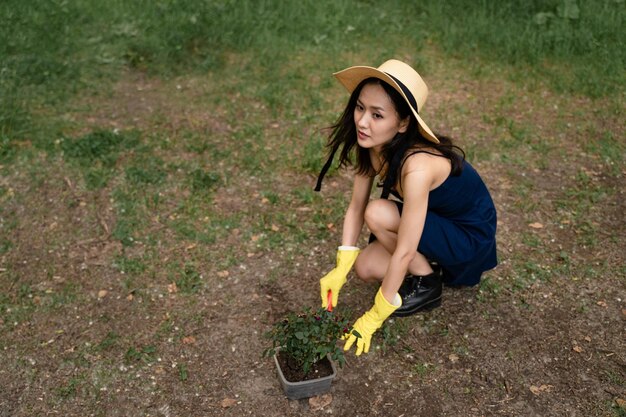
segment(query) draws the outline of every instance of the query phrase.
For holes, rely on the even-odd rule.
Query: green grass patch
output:
[[[113,332],[109,332],[95,347],[96,351],[106,351],[118,345],[119,343],[120,337],[117,333]]]
[[[80,295],[81,287],[78,283],[72,282],[64,283],[60,290],[52,292],[51,297],[51,308],[62,308],[67,306],[77,301]]]
[[[494,299],[503,289],[503,285],[499,278],[492,275],[482,278],[479,285],[479,289],[476,296],[477,300],[481,302],[486,302],[487,300]]]
[[[221,180],[220,175],[217,173],[205,170],[206,169],[198,168],[193,170],[188,174],[189,182],[193,191],[198,192],[208,192],[214,190],[219,184]]]
[[[304,99],[311,111],[324,108],[323,92],[331,81],[315,81],[319,87],[303,93],[299,86],[311,83],[309,66],[294,61],[293,51],[303,51],[314,58],[324,74],[352,61],[351,52],[368,45],[361,58],[374,64],[388,57],[401,55],[405,47],[417,52],[425,41],[435,41],[451,54],[463,56],[469,62],[484,61],[521,68],[518,77],[524,81],[543,78],[559,89],[599,96],[623,91],[625,54],[622,42],[625,37],[623,0],[577,2],[573,0],[486,2],[478,3],[467,0],[413,2],[394,0],[383,11],[376,3],[341,1],[257,2],[175,0],[148,4],[116,1],[105,5],[94,0],[57,4],[38,0],[27,4],[17,0],[7,0],[0,5],[0,62],[4,63],[0,76],[0,133],[20,137],[37,131],[43,120],[33,110],[41,105],[56,105],[82,91],[99,92],[120,74],[122,68],[132,68],[165,78],[186,72],[226,75],[235,71],[237,79],[255,81],[234,87],[235,91],[264,102],[270,115],[299,114]],[[235,69],[229,58],[234,54],[255,54],[240,61]],[[421,68],[427,68],[427,62],[414,62]],[[225,95],[232,95],[226,86]]]
[[[304,144],[303,153],[299,158],[301,166],[305,172],[318,175],[324,163],[323,156],[327,154],[325,146],[327,138],[319,134],[315,134],[310,137],[308,141]],[[330,169],[327,175],[331,174]]]
[[[597,221],[593,220],[600,211],[603,203],[617,191],[614,188],[602,185],[600,182],[594,181],[584,169],[580,169],[576,174],[576,181],[571,185],[564,188],[562,197],[555,200],[554,204],[562,215],[568,219],[576,233],[578,242],[583,245],[589,247],[595,246],[598,242],[598,229],[600,225]]]
[[[437,41],[450,53],[467,55],[478,54],[487,61],[492,60],[531,69],[532,77],[545,77],[554,87],[572,92],[580,92],[594,96],[614,93],[614,85],[623,89],[626,80],[623,69],[626,61],[626,55],[622,43],[626,32],[624,24],[624,2],[595,0],[580,2],[574,0],[483,2],[476,3],[465,0],[455,0],[443,2],[433,0],[419,3],[435,27]],[[519,77],[529,78],[527,71],[520,71]]]
[[[96,189],[103,188],[113,176],[116,170],[116,165],[121,153],[136,147],[139,143],[139,133],[135,131],[131,132],[122,132],[102,130],[97,130],[77,138],[65,138],[61,143],[61,148],[66,159],[77,164],[83,173],[84,179],[88,189]],[[137,168],[132,167],[126,168],[135,173],[135,177],[141,177]]]
[[[9,136],[4,134],[0,134],[0,164],[3,164],[12,162],[17,152],[17,148],[15,144],[11,140]]]
[[[195,265],[191,263],[186,263],[183,268],[178,274],[178,276],[175,282],[180,292],[184,294],[195,294],[203,287],[204,283],[204,279],[202,275],[197,271]]]
[[[115,225],[112,231],[112,236],[126,246],[132,246],[141,234],[140,230],[145,221],[145,207],[141,202],[136,193],[132,190],[125,190],[118,188],[112,192],[113,203],[117,217]]]
[[[127,182],[135,186],[150,185],[158,185],[163,183],[167,177],[167,172],[164,168],[164,161],[159,158],[150,156],[151,157],[145,157],[134,162],[125,168],[125,175]]]
[[[68,400],[72,398],[76,397],[79,387],[84,383],[86,378],[84,374],[75,377],[71,377],[66,383],[62,385],[57,388],[56,393],[59,398],[63,400]]]
[[[156,356],[157,348],[153,345],[147,345],[145,346],[137,347],[133,346],[129,347],[124,356],[126,363],[151,363],[156,360]]]
[[[116,269],[125,274],[137,275],[142,273],[146,270],[147,266],[142,260],[138,259],[130,258],[123,255],[120,255],[115,258],[113,265]]]
[[[9,328],[16,325],[29,320],[36,309],[32,301],[28,299],[15,300],[7,294],[0,294],[0,319],[2,319],[3,325],[9,327]]]
[[[424,362],[425,363],[416,363],[412,368],[414,373],[421,379],[423,379],[430,374],[436,370],[436,366],[432,364]]]
[[[398,341],[402,339],[407,333],[409,329],[409,325],[406,320],[395,320],[391,319],[384,322],[379,334],[382,349],[385,350],[389,348],[397,345]]]
[[[80,165],[87,166],[92,164],[98,162],[107,167],[114,166],[121,151],[130,149],[138,144],[138,132],[121,133],[117,131],[97,130],[76,139],[67,138],[62,142],[61,146],[66,157],[78,161]]]
[[[186,381],[188,378],[188,373],[189,375],[188,369],[186,364],[179,364],[177,365],[179,380],[182,382]]]
[[[598,137],[594,135],[584,143],[583,148],[586,152],[592,153],[598,155],[608,168],[609,173],[614,176],[619,176],[626,165],[626,146],[624,141],[619,141],[616,139],[612,131],[605,131]]]

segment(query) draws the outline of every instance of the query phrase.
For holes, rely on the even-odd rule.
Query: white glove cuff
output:
[[[397,292],[392,303],[392,305],[399,307],[402,305],[402,299],[401,297]]]
[[[338,247],[338,250],[350,251],[359,250],[359,248],[355,246],[343,246],[343,245]]]

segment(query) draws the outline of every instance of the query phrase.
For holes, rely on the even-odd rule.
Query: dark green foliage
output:
[[[127,274],[136,275],[141,273],[146,270],[146,265],[141,260],[137,259],[133,259],[123,256],[117,256],[113,265],[116,269],[123,273]]]
[[[179,380],[184,382],[185,381],[188,379],[188,370],[186,365],[184,364],[179,364],[178,366],[179,376]]]
[[[66,159],[76,163],[82,169],[87,186],[91,189],[103,188],[114,173],[116,164],[121,154],[133,148],[139,144],[139,133],[134,131],[130,132],[117,132],[105,130],[97,130],[78,138],[66,138],[60,144]],[[138,183],[142,178],[152,181],[160,175],[161,171],[151,172],[147,174],[142,170],[143,176],[129,168],[134,175],[133,179],[139,178]]]
[[[201,287],[203,283],[203,278],[200,274],[195,268],[194,264],[187,263],[184,267],[176,281],[177,288],[183,293],[192,294],[197,292]]]
[[[211,190],[219,184],[220,180],[219,174],[201,169],[194,169],[189,175],[191,186],[194,191],[202,191],[206,192]]]
[[[12,161],[16,153],[16,149],[14,144],[13,144],[8,136],[0,134],[0,164],[7,163]]]
[[[129,183],[136,185],[153,184],[159,184],[163,183],[167,176],[167,172],[164,168],[164,163],[160,158],[154,157],[146,157],[132,165],[128,166],[125,170],[126,177]]]
[[[141,361],[147,363],[153,362],[155,360],[156,350],[156,346],[150,345],[148,346],[144,346],[140,348],[136,348],[133,346],[130,347],[125,354],[125,362],[129,363]]]
[[[233,53],[254,53],[253,65],[244,69],[253,76],[263,73],[262,94],[268,96],[271,105],[282,103],[289,86],[283,83],[285,75],[275,63],[293,59],[295,51],[309,51],[339,57],[346,52],[370,48],[371,64],[402,52],[401,45],[418,50],[425,41],[435,40],[450,53],[468,58],[478,56],[500,63],[537,67],[533,77],[547,78],[554,87],[596,96],[614,93],[616,85],[623,89],[626,54],[622,39],[626,37],[623,0],[510,0],[506,1],[432,0],[421,1],[393,0],[381,5],[375,2],[305,0],[296,2],[164,0],[151,2],[43,1],[4,0],[0,5],[0,132],[22,135],[40,131],[32,119],[32,105],[62,103],[79,91],[100,91],[127,66],[162,77],[183,73],[229,71],[226,57]]]
[[[432,0],[421,4],[429,18],[438,24],[433,25],[438,42],[453,54],[478,55],[486,59],[516,65],[533,65],[538,72],[532,76],[546,76],[554,86],[568,91],[581,92],[593,96],[600,96],[613,93],[615,85],[624,86],[626,79],[623,70],[626,64],[626,50],[623,46],[623,40],[626,35],[624,0],[592,0],[583,2],[574,0],[510,0],[503,2],[490,1],[474,2],[463,0],[438,1]]]
[[[77,161],[84,166],[89,166],[95,163],[98,163],[105,167],[113,167],[115,164],[121,151],[130,149],[139,143],[139,137],[137,132],[127,132],[123,133],[105,130],[97,130],[84,136],[75,139],[69,138],[63,141],[61,147],[66,157]]]
[[[77,377],[73,377],[64,385],[62,385],[57,388],[56,393],[60,398],[66,400],[75,397],[77,394],[79,386],[84,382],[85,378],[83,375]]]
[[[110,348],[118,344],[120,337],[117,333],[113,332],[109,332],[101,342],[96,346],[96,350],[101,351],[105,351]]]
[[[278,349],[290,356],[299,364],[305,374],[309,372],[313,364],[330,354],[332,359],[342,366],[345,362],[343,351],[336,343],[342,336],[348,332],[350,326],[347,319],[341,317],[335,313],[331,313],[322,308],[313,311],[307,308],[301,314],[291,313],[284,319],[276,323],[273,327],[265,336],[272,341],[272,347],[263,352],[265,356],[273,356]]]

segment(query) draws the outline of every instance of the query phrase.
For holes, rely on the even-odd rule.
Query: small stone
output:
[[[543,384],[539,386],[531,385],[529,389],[533,394],[538,395],[539,395],[544,392],[549,392],[551,391],[553,387],[552,385],[547,385]]]
[[[196,340],[194,336],[188,336],[182,338],[182,343],[186,345],[191,345],[196,343]]]
[[[310,406],[313,411],[321,410],[325,407],[326,407],[332,403],[333,398],[331,394],[323,394],[323,395],[312,397],[310,397],[308,401]]]
[[[235,399],[230,398],[226,398],[222,400],[220,404],[222,408],[229,408],[237,404],[237,400]]]

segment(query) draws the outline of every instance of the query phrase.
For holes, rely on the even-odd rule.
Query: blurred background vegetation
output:
[[[280,80],[287,90],[301,81],[296,75],[285,80],[285,67],[291,72],[304,71],[314,62],[323,67],[330,60],[333,70],[350,63],[349,53],[368,54],[374,64],[407,47],[417,51],[426,44],[434,43],[448,54],[472,62],[479,57],[483,62],[515,67],[512,73],[521,80],[536,77],[546,80],[554,89],[597,97],[613,94],[623,94],[625,57],[624,0],[509,0],[505,1],[433,0],[416,1],[394,0],[386,2],[334,0],[270,1],[217,1],[179,0],[155,1],[35,0],[31,1],[5,0],[0,5],[0,129],[3,143],[27,136],[41,144],[51,122],[33,119],[41,106],[58,106],[73,95],[101,89],[130,67],[155,76],[170,77],[183,73],[213,73],[223,77],[230,73],[229,53],[250,62],[236,75],[242,79],[239,88],[248,88],[254,82],[257,93],[269,100],[276,99],[268,86]]]

